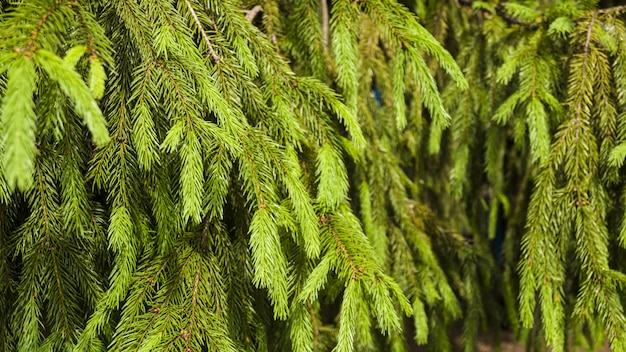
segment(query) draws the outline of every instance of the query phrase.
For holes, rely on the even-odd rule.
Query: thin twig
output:
[[[251,22],[255,19],[259,12],[263,11],[263,9],[261,5],[255,5],[252,9],[248,10],[244,10],[242,11],[246,14],[245,16],[248,21]]]
[[[189,0],[185,0],[185,2],[194,19],[195,22],[204,40],[207,45],[209,52],[210,55],[215,62],[220,62],[221,58],[218,56],[214,50],[210,40],[198,18],[198,17]]]
[[[612,7],[609,8],[601,9],[596,12],[599,14],[606,14],[623,11],[626,11],[626,5],[622,5],[618,6]]]
[[[536,23],[531,23],[523,21],[508,14],[505,9],[508,3],[504,2],[499,4],[495,5],[495,9],[497,13],[501,18],[507,22],[512,24],[527,25],[536,25]],[[610,14],[618,12],[626,11],[626,5],[620,5],[612,7],[596,10],[595,13],[596,15],[603,14]],[[457,6],[471,7],[473,3],[478,0],[454,0]]]
[[[328,5],[327,0],[320,0],[321,9],[322,31],[322,41],[324,48],[325,51],[328,51],[329,35],[329,18]]]

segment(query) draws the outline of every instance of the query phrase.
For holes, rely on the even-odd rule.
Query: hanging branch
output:
[[[494,4],[494,8],[497,15],[498,15],[505,21],[510,24],[513,24],[525,26],[535,26],[541,21],[535,22],[530,22],[524,21],[516,17],[510,15],[506,10],[506,7],[510,4],[506,2]],[[607,14],[619,12],[626,11],[626,5],[620,5],[595,11],[595,15],[602,14]],[[457,6],[461,6],[471,8],[474,3],[479,0],[455,0]]]
[[[507,3],[500,3],[494,5],[495,13],[500,16],[503,20],[510,24],[520,25],[527,26],[536,26],[538,23],[528,22],[524,21],[516,17],[510,15],[506,10]],[[457,4],[460,6],[471,8],[474,2],[478,0],[457,0]]]
[[[25,47],[27,51],[35,51],[34,44],[37,39],[40,32],[47,20],[49,16],[59,8],[62,2],[57,2],[46,12],[38,22],[28,42]]]

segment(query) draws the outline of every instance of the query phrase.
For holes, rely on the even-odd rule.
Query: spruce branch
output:
[[[206,32],[195,11],[195,10],[189,0],[184,0],[186,5],[192,16],[200,32],[209,51],[209,54],[212,58],[216,64],[222,60],[216,53],[211,43],[211,41]]]
[[[310,314],[314,331],[313,346],[311,346],[313,351],[316,351],[318,348],[321,331],[324,327],[321,323],[317,318],[315,310],[313,308],[312,304],[308,301],[307,300],[306,304],[309,315]]]
[[[508,4],[506,3],[500,3],[495,6],[496,13],[501,16],[502,19],[511,24],[515,24],[525,26],[530,26],[538,24],[536,23],[528,22],[520,19],[514,16],[513,16],[507,12],[506,8]]]
[[[53,13],[66,1],[61,0],[55,2],[52,7],[51,6],[45,14],[40,18],[27,43],[25,47],[26,51],[33,51],[36,49],[34,44],[38,37],[49,16]]]
[[[601,9],[592,1],[416,1],[412,9],[404,0],[184,0],[117,0],[34,0],[2,2],[0,21],[0,141],[0,316],[10,317],[10,325],[0,319],[0,350],[134,351],[161,350],[200,351],[385,351],[408,345],[404,331],[415,331],[414,341],[435,350],[453,349],[445,332],[455,319],[465,316],[462,334],[467,352],[473,351],[480,324],[499,332],[501,326],[532,326],[531,343],[548,344],[557,352],[569,336],[585,337],[603,328],[614,350],[626,350],[623,282],[625,267],[616,224],[624,217],[624,169],[626,73],[624,5]],[[89,137],[89,119],[102,138],[108,129],[114,138],[95,145]],[[502,259],[505,273],[495,270]]]
[[[194,326],[196,323],[196,313],[197,307],[198,293],[200,278],[200,271],[202,267],[198,266],[195,273],[193,283],[193,288],[191,294],[191,301],[190,314],[187,331],[184,335],[184,339],[185,339],[188,346],[190,338],[193,333]]]
[[[245,143],[242,143],[243,150],[244,152],[245,158],[248,163],[250,170],[252,170],[254,176],[252,181],[254,185],[255,190],[258,202],[258,207],[261,209],[267,209],[267,204],[264,199],[261,185],[260,181],[259,172],[253,160],[253,157]],[[240,135],[239,137],[243,142],[243,136]]]
[[[319,222],[323,225],[327,226],[328,230],[331,234],[336,243],[338,248],[338,252],[343,256],[349,265],[352,271],[351,280],[358,280],[363,274],[363,270],[360,266],[358,269],[350,254],[341,240],[331,222],[331,214],[327,214],[319,217]]]
[[[184,93],[181,87],[181,82],[175,77],[173,73],[167,65],[167,63],[163,61],[157,61],[156,64],[159,68],[161,68],[167,77],[177,95],[178,101],[185,105],[188,105],[189,99]]]
[[[579,83],[582,88],[588,79],[588,67],[589,53],[593,28],[598,12],[595,12],[591,18],[587,29],[586,38],[583,47],[583,56],[581,66],[581,70]],[[575,127],[575,143],[578,144],[580,139],[580,126],[582,122],[581,119],[581,115],[584,103],[586,103],[585,98],[585,93],[583,89],[580,89],[577,93],[578,98],[575,102],[575,109],[576,107],[574,118],[572,124],[567,127]],[[577,174],[580,169],[580,158],[578,154],[579,149],[575,147],[576,156],[574,157],[575,161],[575,166],[574,170]],[[577,202],[586,202],[582,195],[584,188],[577,185]],[[567,130],[563,135],[564,141],[568,133]],[[583,181],[576,177],[578,182]]]
[[[538,22],[528,22],[511,15],[507,12],[506,8],[508,5],[508,3],[504,2],[500,3],[494,5],[495,12],[499,16],[506,22],[510,24],[520,25],[525,26],[537,26]],[[473,4],[480,0],[455,0],[458,4],[462,6],[471,8]]]
[[[67,307],[67,300],[65,296],[64,288],[62,284],[59,269],[60,264],[58,260],[56,251],[54,248],[50,250],[51,262],[53,267],[56,286],[59,296],[59,303],[61,307],[61,312],[63,320],[63,330],[67,337],[72,336],[72,328],[69,322],[69,313]]]
[[[80,10],[80,8],[79,7],[76,11],[80,22],[83,28],[83,29],[87,35],[88,46],[87,47],[91,56],[90,55],[90,60],[97,58],[97,53],[95,48],[94,39],[92,34],[87,24],[83,14]],[[76,5],[80,6],[79,4]]]
[[[506,7],[511,4],[507,2],[502,2],[494,5],[495,10],[497,15],[498,15],[505,21],[510,24],[514,24],[519,25],[530,27],[536,27],[542,20],[538,20],[534,22],[528,22],[520,19],[512,15],[507,12]],[[620,5],[612,7],[600,9],[593,12],[596,14],[611,14],[626,11],[626,5]],[[456,6],[462,6],[471,8],[472,4],[481,0],[455,0]]]
[[[124,21],[128,23],[129,27],[132,29],[131,32],[135,39],[140,41],[142,45],[141,46],[142,49],[147,48],[149,54],[148,58],[153,61],[155,61],[157,56],[155,51],[152,45],[151,39],[151,35],[148,30],[141,21],[140,14],[134,11],[131,3],[127,0],[121,0],[114,3],[118,6],[118,11],[122,12],[123,9],[123,14],[130,14],[130,16],[126,16],[122,15],[120,16]],[[138,31],[139,35],[135,32]]]

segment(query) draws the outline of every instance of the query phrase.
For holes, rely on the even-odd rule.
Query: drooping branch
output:
[[[510,24],[513,24],[527,26],[535,26],[541,21],[534,22],[530,22],[524,21],[510,14],[506,11],[506,7],[509,6],[509,2],[503,2],[494,5],[495,12],[499,16],[505,21]],[[596,15],[603,14],[612,14],[621,12],[626,11],[626,5],[621,5],[597,10],[593,13]],[[457,6],[467,7],[471,8],[474,3],[479,0],[454,0]]]
[[[41,30],[47,21],[49,16],[57,10],[61,6],[62,2],[57,2],[44,14],[38,22],[30,37],[28,42],[25,47],[27,51],[32,51],[35,49],[34,46],[35,41],[36,41]]]
[[[522,20],[516,17],[509,14],[506,10],[507,3],[500,3],[494,5],[495,12],[499,16],[505,21],[510,24],[522,25],[527,26],[536,25],[536,23],[528,22]],[[468,7],[472,7],[473,3],[478,0],[458,0],[457,4],[461,6]]]

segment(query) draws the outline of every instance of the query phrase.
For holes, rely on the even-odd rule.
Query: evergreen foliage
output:
[[[614,351],[626,351],[625,267],[626,245],[626,43],[625,6],[606,1],[342,0],[32,0],[0,1],[0,351],[408,351],[420,344],[433,351],[452,351],[455,332],[460,329],[465,351],[475,351],[477,335],[512,329],[518,339],[539,350],[565,351],[581,346],[591,351],[608,341]]]

